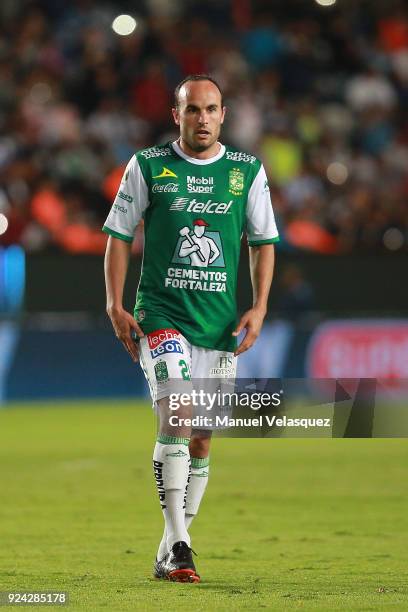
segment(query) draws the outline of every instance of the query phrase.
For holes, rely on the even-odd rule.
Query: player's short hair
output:
[[[205,74],[191,74],[184,78],[176,87],[174,91],[174,105],[176,109],[179,105],[179,95],[181,87],[186,83],[192,81],[209,81],[215,85],[218,89],[221,95],[221,107],[225,106],[224,105],[223,94],[220,86],[216,80],[209,75]]]

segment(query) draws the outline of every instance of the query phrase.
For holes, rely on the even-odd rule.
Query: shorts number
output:
[[[191,378],[188,367],[185,361],[186,360],[180,360],[178,364],[180,366],[181,370],[182,378],[185,380],[190,380]]]

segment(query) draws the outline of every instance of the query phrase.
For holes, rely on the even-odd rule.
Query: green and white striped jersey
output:
[[[136,298],[135,317],[145,333],[168,327],[179,330],[191,344],[216,350],[235,351],[236,339],[231,335],[236,325],[236,289],[241,237],[246,232],[250,246],[273,243],[279,240],[272,207],[266,173],[259,159],[253,156],[222,145],[218,154],[210,159],[200,160],[187,156],[176,142],[139,151],[130,160],[124,173],[120,187],[103,229],[106,233],[131,243],[139,220],[144,219],[145,244],[142,271]]]

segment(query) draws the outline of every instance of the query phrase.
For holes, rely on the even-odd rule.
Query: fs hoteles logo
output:
[[[217,367],[210,368],[210,376],[229,377],[235,377],[236,373],[236,361],[234,357],[228,355],[224,355],[219,358],[219,362]]]

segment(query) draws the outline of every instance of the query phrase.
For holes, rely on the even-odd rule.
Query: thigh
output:
[[[192,368],[191,373],[193,379],[215,379],[219,380],[226,379],[235,381],[237,362],[237,358],[232,352],[213,350],[202,347],[192,346]]]
[[[169,396],[174,393],[190,393],[192,389],[191,374],[192,360],[191,345],[181,333],[174,329],[168,328],[155,330],[140,339],[140,363],[149,385],[154,404],[161,399]]]
[[[234,393],[237,362],[237,357],[231,352],[221,351],[192,346],[192,372],[193,388],[200,396],[200,400],[193,404],[193,415],[203,417],[199,426],[202,430],[211,430],[225,428],[224,418],[230,416],[232,409],[228,394]]]

